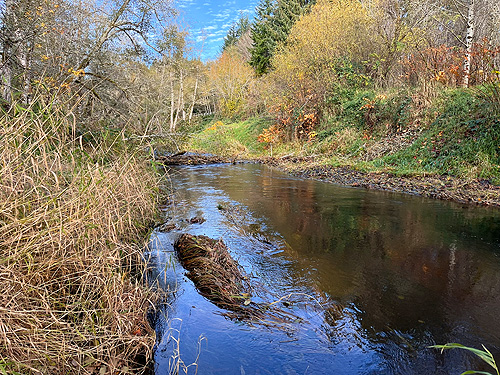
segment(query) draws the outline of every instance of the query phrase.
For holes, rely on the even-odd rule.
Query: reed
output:
[[[145,316],[155,299],[154,293],[143,285],[141,278],[143,267],[142,253],[145,235],[156,211],[158,182],[154,172],[138,155],[123,149],[122,135],[90,139],[86,136],[75,137],[77,130],[71,113],[64,113],[56,109],[53,102],[43,106],[38,103],[29,108],[14,107],[1,115],[0,124],[0,374],[127,374],[144,372],[156,338]]]
[[[430,347],[436,349],[441,349],[441,352],[448,349],[460,349],[465,350],[475,355],[486,363],[495,370],[495,375],[500,375],[499,369],[497,364],[491,352],[483,345],[484,350],[478,349],[472,347],[468,347],[458,343],[449,343],[442,345],[434,345]],[[461,375],[472,374],[494,375],[493,373],[482,371],[469,370],[462,373]]]

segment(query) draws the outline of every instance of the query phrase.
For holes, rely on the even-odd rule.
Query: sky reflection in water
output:
[[[199,374],[457,374],[468,369],[485,369],[482,364],[463,351],[451,351],[443,355],[427,346],[438,343],[457,342],[478,347],[485,345],[500,359],[500,326],[496,315],[500,307],[500,211],[396,194],[349,188],[308,180],[295,179],[261,165],[245,164],[234,166],[187,167],[169,171],[177,203],[167,214],[173,217],[181,229],[165,234],[157,233],[152,237],[151,262],[153,268],[150,276],[178,290],[158,316],[158,347],[156,353],[156,374],[168,374],[177,340],[181,357],[186,365],[196,360]],[[286,329],[272,329],[229,320],[220,315],[221,310],[199,295],[174,259],[172,244],[176,236],[185,231],[223,239],[255,284],[266,290],[254,298],[270,302],[291,293],[292,306],[283,308],[302,318],[306,322],[287,325]],[[190,225],[184,220],[201,214],[207,222]],[[191,366],[187,373],[194,374],[197,366]]]

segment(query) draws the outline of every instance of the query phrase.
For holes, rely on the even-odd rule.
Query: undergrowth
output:
[[[404,169],[444,175],[451,175],[466,178],[477,178],[490,179],[496,183],[500,183],[500,114],[470,91],[458,90],[451,90],[444,93],[433,109],[436,114],[435,119],[427,126],[423,128],[418,138],[409,146],[373,162],[373,166],[380,166],[391,167],[397,170]]]
[[[258,155],[264,152],[264,145],[258,142],[257,138],[264,128],[270,125],[269,119],[263,118],[253,118],[242,122],[232,123],[228,120],[214,120],[204,129],[193,137],[188,147],[193,150],[225,156],[236,156],[238,155],[248,157]]]
[[[277,157],[286,155],[305,156],[309,155],[320,156],[325,163],[337,166],[346,166],[365,171],[383,171],[402,176],[423,174],[448,175],[466,179],[486,179],[500,185],[500,85],[490,84],[469,89],[445,89],[432,86],[381,93],[372,89],[350,92],[351,95],[324,102],[333,107],[327,110],[316,130],[306,140],[290,142],[283,136],[272,144],[260,143],[259,139],[274,123],[272,119],[262,118],[252,118],[243,122],[233,123],[214,120],[201,131],[196,133],[188,147],[193,150],[229,156],[255,157],[271,155]]]
[[[156,211],[158,180],[151,166],[125,144],[123,133],[78,136],[71,114],[61,113],[52,102],[45,105],[38,103],[37,107],[23,108],[14,106],[0,117],[0,315],[0,372],[4,374],[127,374],[143,372],[151,356],[155,338],[145,316],[156,296],[141,281],[143,267],[142,254],[145,236]]]

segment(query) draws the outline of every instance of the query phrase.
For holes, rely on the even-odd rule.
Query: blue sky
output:
[[[180,18],[186,25],[197,50],[203,48],[201,56],[202,60],[212,60],[216,59],[221,49],[225,35],[232,24],[237,21],[242,13],[249,16],[251,20],[259,0],[247,0],[243,1],[229,0],[174,0],[174,7],[180,11]]]

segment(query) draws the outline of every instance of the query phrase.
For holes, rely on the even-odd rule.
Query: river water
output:
[[[240,164],[184,167],[168,171],[176,201],[164,212],[178,227],[169,233],[153,232],[148,256],[150,260],[150,278],[169,293],[156,314],[157,347],[155,353],[155,374],[208,374],[459,374],[466,370],[488,368],[466,351],[456,349],[442,354],[429,345],[456,342],[479,348],[484,344],[500,361],[500,210],[468,206],[394,193],[372,191],[295,178],[261,165]],[[174,238],[185,232],[222,239],[244,269],[256,291],[252,298],[257,302],[273,302],[297,318],[285,324],[265,325],[228,319],[222,310],[198,294],[176,259],[173,249]],[[206,222],[190,224],[188,219],[202,216]]]

